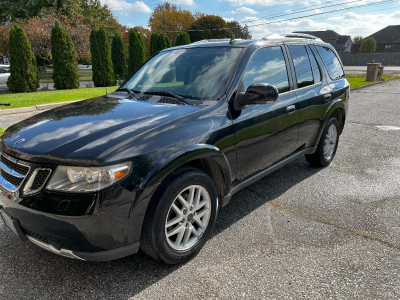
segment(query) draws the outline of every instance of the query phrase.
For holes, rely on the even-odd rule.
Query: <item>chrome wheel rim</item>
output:
[[[326,134],[324,142],[323,150],[324,158],[328,161],[330,161],[333,157],[336,147],[338,134],[336,126],[333,124],[331,124]]]
[[[165,233],[166,239],[170,247],[178,251],[185,251],[196,245],[200,238],[204,233],[209,223],[211,212],[211,198],[207,190],[203,187],[199,185],[191,185],[180,192],[173,202],[167,214],[165,225]]]

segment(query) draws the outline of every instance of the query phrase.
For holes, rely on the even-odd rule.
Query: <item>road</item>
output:
[[[367,69],[367,66],[344,66],[345,73],[348,74],[354,73],[358,74],[362,73],[366,73]],[[385,66],[384,68],[384,72],[382,72],[386,75],[400,75],[400,66]]]
[[[329,167],[322,169],[309,167],[304,159],[298,159],[235,195],[227,207],[220,209],[214,233],[199,255],[186,264],[178,266],[166,266],[147,257],[142,253],[114,261],[93,263],[74,260],[57,256],[28,243],[20,242],[11,231],[0,225],[0,299],[192,299],[215,298],[234,299],[243,298],[288,299],[400,299],[400,162],[400,81],[391,81],[352,92],[349,114],[336,157]]]

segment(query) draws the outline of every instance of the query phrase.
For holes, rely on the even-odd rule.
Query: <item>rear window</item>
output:
[[[311,50],[307,45],[307,49],[308,51],[311,64],[314,77],[314,82],[317,83],[321,82],[322,78],[321,77],[321,73],[317,62],[313,52]]]
[[[333,79],[338,79],[344,76],[344,72],[339,59],[333,51],[327,47],[321,46],[316,46],[316,48],[322,59],[327,69],[329,76]]]
[[[293,46],[289,46],[290,52],[292,56],[293,61],[297,80],[297,84],[298,88],[305,87],[314,84],[314,80],[308,55],[305,46],[301,45],[297,45]]]

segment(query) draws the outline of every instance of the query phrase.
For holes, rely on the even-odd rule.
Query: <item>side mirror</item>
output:
[[[278,89],[275,86],[266,84],[253,84],[248,87],[245,93],[239,93],[236,98],[234,105],[236,110],[241,110],[245,105],[260,104],[265,104],[274,102],[278,99],[279,93]]]

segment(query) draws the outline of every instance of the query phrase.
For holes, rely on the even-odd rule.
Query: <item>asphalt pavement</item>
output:
[[[45,251],[27,242],[22,242],[0,223],[0,299],[207,299],[212,298],[235,299],[241,298],[284,299],[400,299],[400,81],[395,80],[361,89],[351,93],[349,114],[335,159],[328,168],[310,168],[304,159],[298,159],[235,195],[228,206],[220,209],[214,233],[198,256],[185,264],[177,266],[165,266],[141,253],[111,262],[84,262],[61,257]]]

